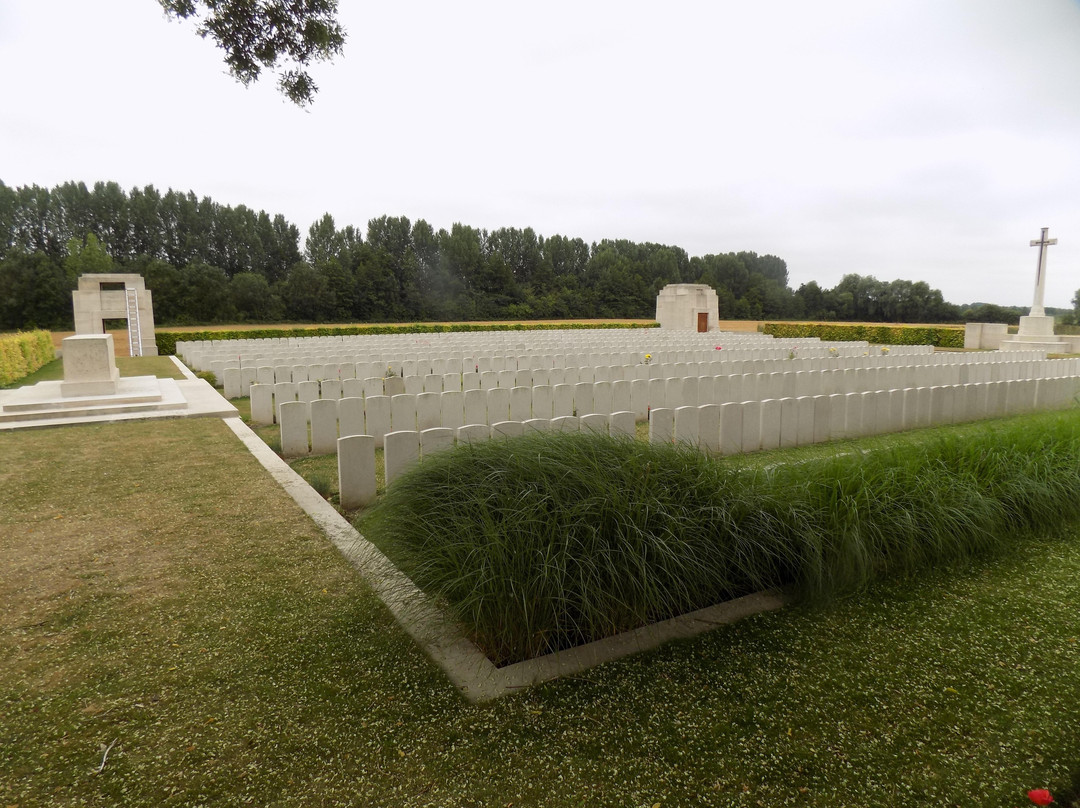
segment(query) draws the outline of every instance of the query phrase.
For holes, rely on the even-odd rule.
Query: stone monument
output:
[[[1044,304],[1047,255],[1047,248],[1057,244],[1057,238],[1048,238],[1048,227],[1042,227],[1040,239],[1030,241],[1030,246],[1035,246],[1039,248],[1033,300],[1033,304],[1028,315],[1020,318],[1018,333],[1001,341],[1000,350],[1023,350],[1027,349],[1044,350],[1051,353],[1071,353],[1080,352],[1080,337],[1059,336],[1054,334],[1054,317],[1045,315]]]
[[[656,318],[661,328],[702,332],[718,330],[719,310],[717,292],[707,284],[667,284],[659,293],[657,299]]]
[[[77,290],[72,292],[76,335],[104,334],[104,319],[127,319],[129,356],[157,355],[151,291],[145,288],[144,278],[136,274],[106,273],[95,273],[79,276]]]

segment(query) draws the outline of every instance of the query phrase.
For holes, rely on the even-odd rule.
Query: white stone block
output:
[[[427,393],[439,393],[443,392],[443,379],[441,374],[437,375],[430,374],[422,377],[422,392]]]
[[[405,379],[400,376],[391,376],[382,378],[383,394],[392,397],[396,395],[401,395],[406,393],[406,386]]]
[[[648,396],[648,409],[666,408],[666,392],[667,386],[666,379],[658,378],[653,378],[649,380]]]
[[[241,374],[238,368],[229,367],[224,369],[223,374],[223,389],[225,398],[231,400],[242,397],[241,384]],[[66,392],[72,389],[71,383],[64,381],[63,394],[70,395],[76,395],[76,393]],[[92,393],[79,392],[77,395],[92,395]]]
[[[447,373],[442,375],[442,392],[460,392],[463,390],[461,373]]]
[[[813,417],[812,442],[817,443],[828,442],[831,438],[831,421],[833,401],[831,395],[822,394],[813,397]]]
[[[368,377],[363,380],[363,393],[365,398],[373,396],[384,396],[384,379],[381,377]]]
[[[860,438],[863,434],[864,422],[864,400],[862,392],[851,392],[845,394],[845,419],[844,438]]]
[[[250,389],[251,421],[257,425],[270,425],[274,423],[273,391],[273,384],[253,384]]]
[[[421,456],[424,461],[438,452],[453,448],[455,444],[455,429],[441,427],[427,428],[420,431]]]
[[[253,367],[243,367],[240,372],[240,379],[241,397],[249,396],[250,386],[256,381],[256,369]]]
[[[422,432],[429,429],[441,427],[442,420],[441,393],[427,392],[419,394],[416,398],[416,419],[417,429]]]
[[[416,401],[416,396],[411,394],[398,394],[390,397],[391,405],[391,431],[397,432],[406,431],[416,431],[417,422]]]
[[[419,376],[405,376],[403,380],[404,382],[404,393],[415,396],[424,392],[424,378]]]
[[[813,396],[801,396],[796,399],[797,420],[796,445],[801,446],[811,445],[814,441],[815,413],[815,401]]]
[[[524,430],[524,424],[520,421],[500,421],[491,425],[491,435],[492,439],[499,438],[508,438],[517,437],[523,434]]]
[[[482,388],[482,383],[480,374],[476,372],[468,371],[462,374],[462,391],[474,390],[478,390]]]
[[[274,384],[274,396],[275,416],[277,421],[280,422],[280,405],[283,403],[296,401],[296,384],[289,382],[282,382]]]
[[[487,391],[487,413],[488,423],[492,424],[504,421],[509,420],[510,392],[510,388],[495,388]]]
[[[611,381],[598,381],[593,384],[591,412],[607,415],[612,411],[612,406],[613,402]]]
[[[441,426],[452,429],[456,429],[466,424],[464,414],[464,394],[459,391],[444,391],[440,396],[440,422]]]
[[[684,402],[682,393],[683,387],[683,379],[679,377],[671,377],[665,380],[664,392],[665,408],[674,410],[676,407],[683,406]]]
[[[780,409],[779,420],[779,434],[778,445],[783,448],[791,448],[798,445],[798,407],[796,398],[784,398],[779,400]]]
[[[591,413],[579,417],[579,429],[583,432],[587,431],[603,435],[609,434],[609,423],[610,415],[601,413]]]
[[[469,443],[476,443],[485,441],[490,439],[491,433],[491,427],[485,424],[468,424],[461,427],[456,430],[456,436],[458,444]]]
[[[384,436],[391,431],[391,398],[387,396],[369,396],[365,400],[365,433],[374,436],[377,448],[384,448]]]
[[[688,405],[674,408],[673,431],[673,442],[682,443],[695,448],[700,444],[699,419],[699,411],[697,405]]]
[[[536,418],[548,420],[553,416],[553,388],[549,385],[540,385],[532,388],[532,413]]]
[[[533,418],[525,421],[524,425],[526,433],[530,431],[547,432],[551,431],[551,424],[550,419],[542,418]]]
[[[292,383],[292,367],[290,366],[279,365],[274,367],[274,383]]]
[[[342,382],[337,379],[324,379],[320,384],[320,397],[324,399],[332,399],[336,400],[342,398]]]
[[[580,382],[574,385],[574,409],[575,413],[579,418],[583,415],[593,412],[593,382]]]
[[[387,488],[400,476],[419,462],[420,450],[420,439],[419,432],[413,430],[391,431],[385,436],[384,453],[385,479]]]
[[[667,408],[652,408],[649,415],[649,443],[672,444],[674,437],[674,410]]]
[[[743,407],[742,402],[725,402],[720,405],[720,439],[719,450],[722,455],[731,455],[741,453],[742,449],[743,430],[742,425]]]
[[[517,386],[510,389],[510,400],[509,404],[510,416],[510,420],[522,422],[532,417],[532,408],[533,388],[524,386]]]
[[[740,452],[752,452],[760,450],[762,446],[762,401],[749,400],[741,403],[742,413],[742,435]]]
[[[477,424],[487,424],[487,397],[488,391],[480,389],[466,390],[464,394],[464,419],[466,425]]]
[[[698,407],[699,446],[702,450],[712,454],[720,453],[720,404],[705,404]]]
[[[339,434],[343,436],[366,435],[364,420],[364,400],[359,397],[346,397],[337,401]]]
[[[336,451],[338,436],[338,428],[337,417],[338,401],[334,399],[321,399],[314,401],[310,404],[312,454],[319,455],[329,454]]]
[[[292,368],[291,379],[294,384],[299,384],[300,382],[309,381],[309,377],[308,372],[309,370],[307,365],[294,365]]]
[[[567,384],[558,384],[553,386],[553,417],[563,417],[573,415],[574,405],[574,386]]]
[[[302,381],[297,384],[297,396],[299,401],[308,403],[320,399],[320,386],[318,381]]]
[[[624,436],[632,439],[636,436],[635,415],[634,411],[624,410],[611,413],[609,424],[609,433],[613,436]]]
[[[764,399],[760,402],[761,450],[770,450],[779,448],[782,422],[782,399]]]
[[[308,404],[304,402],[283,402],[279,408],[279,416],[282,456],[286,458],[302,456],[308,454],[309,449],[308,440],[308,427],[309,411]]]
[[[375,439],[369,435],[349,435],[339,439],[337,444],[340,506],[347,511],[368,505],[375,500],[376,490]],[[343,399],[346,401],[359,399]]]
[[[570,416],[558,416],[550,420],[551,432],[579,432],[579,420],[577,416]]]

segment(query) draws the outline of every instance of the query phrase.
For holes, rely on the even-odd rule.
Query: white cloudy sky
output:
[[[113,179],[126,188],[151,184],[284,215],[302,229],[328,211],[342,227],[385,214],[427,219],[437,229],[458,222],[489,229],[510,226],[595,240],[619,238],[679,245],[693,255],[746,249],[786,259],[792,287],[813,279],[828,288],[849,272],[928,281],[951,301],[1030,305],[1037,251],[1028,244],[1045,225],[1060,242],[1050,250],[1046,305],[1068,306],[1080,283],[1080,0],[778,0],[463,2],[340,0],[340,18],[350,34],[344,57],[315,71],[321,90],[310,112],[297,109],[278,96],[272,77],[247,90],[227,76],[219,51],[194,35],[192,25],[167,21],[155,0],[1,0],[0,5],[0,179],[10,186]]]

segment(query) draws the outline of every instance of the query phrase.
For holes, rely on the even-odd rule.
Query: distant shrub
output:
[[[435,324],[418,324],[402,326],[363,325],[343,327],[306,327],[225,331],[172,332],[159,330],[155,332],[159,355],[175,355],[175,344],[180,341],[204,341],[352,335],[500,331],[531,331],[535,330],[653,328],[659,327],[659,323],[647,323],[552,323],[504,324],[489,325],[465,323],[447,325]]]
[[[1080,512],[1080,413],[1028,417],[967,430],[963,438],[900,438],[894,448],[867,453],[854,452],[792,464],[756,467],[741,459],[714,460],[692,450],[582,434],[538,434],[462,446],[431,458],[395,482],[360,525],[420,587],[445,601],[494,661],[511,662],[594,640],[761,589],[788,587],[805,597],[827,597],[859,588],[880,576],[965,560],[981,551],[1006,545],[1027,530],[1047,527]]]
[[[42,330],[0,335],[0,384],[9,384],[30,374],[55,358],[55,351],[50,332]]]
[[[825,323],[784,323],[770,322],[759,325],[759,331],[780,338],[818,338],[824,341],[866,341],[874,344],[891,345],[932,345],[936,347],[964,348],[964,329],[960,327],[903,326],[861,324],[857,325]]]

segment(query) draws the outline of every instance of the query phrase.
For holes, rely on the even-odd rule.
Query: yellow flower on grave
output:
[[[890,348],[887,346],[882,346],[881,349],[881,353],[882,355],[886,355],[890,352]]]

